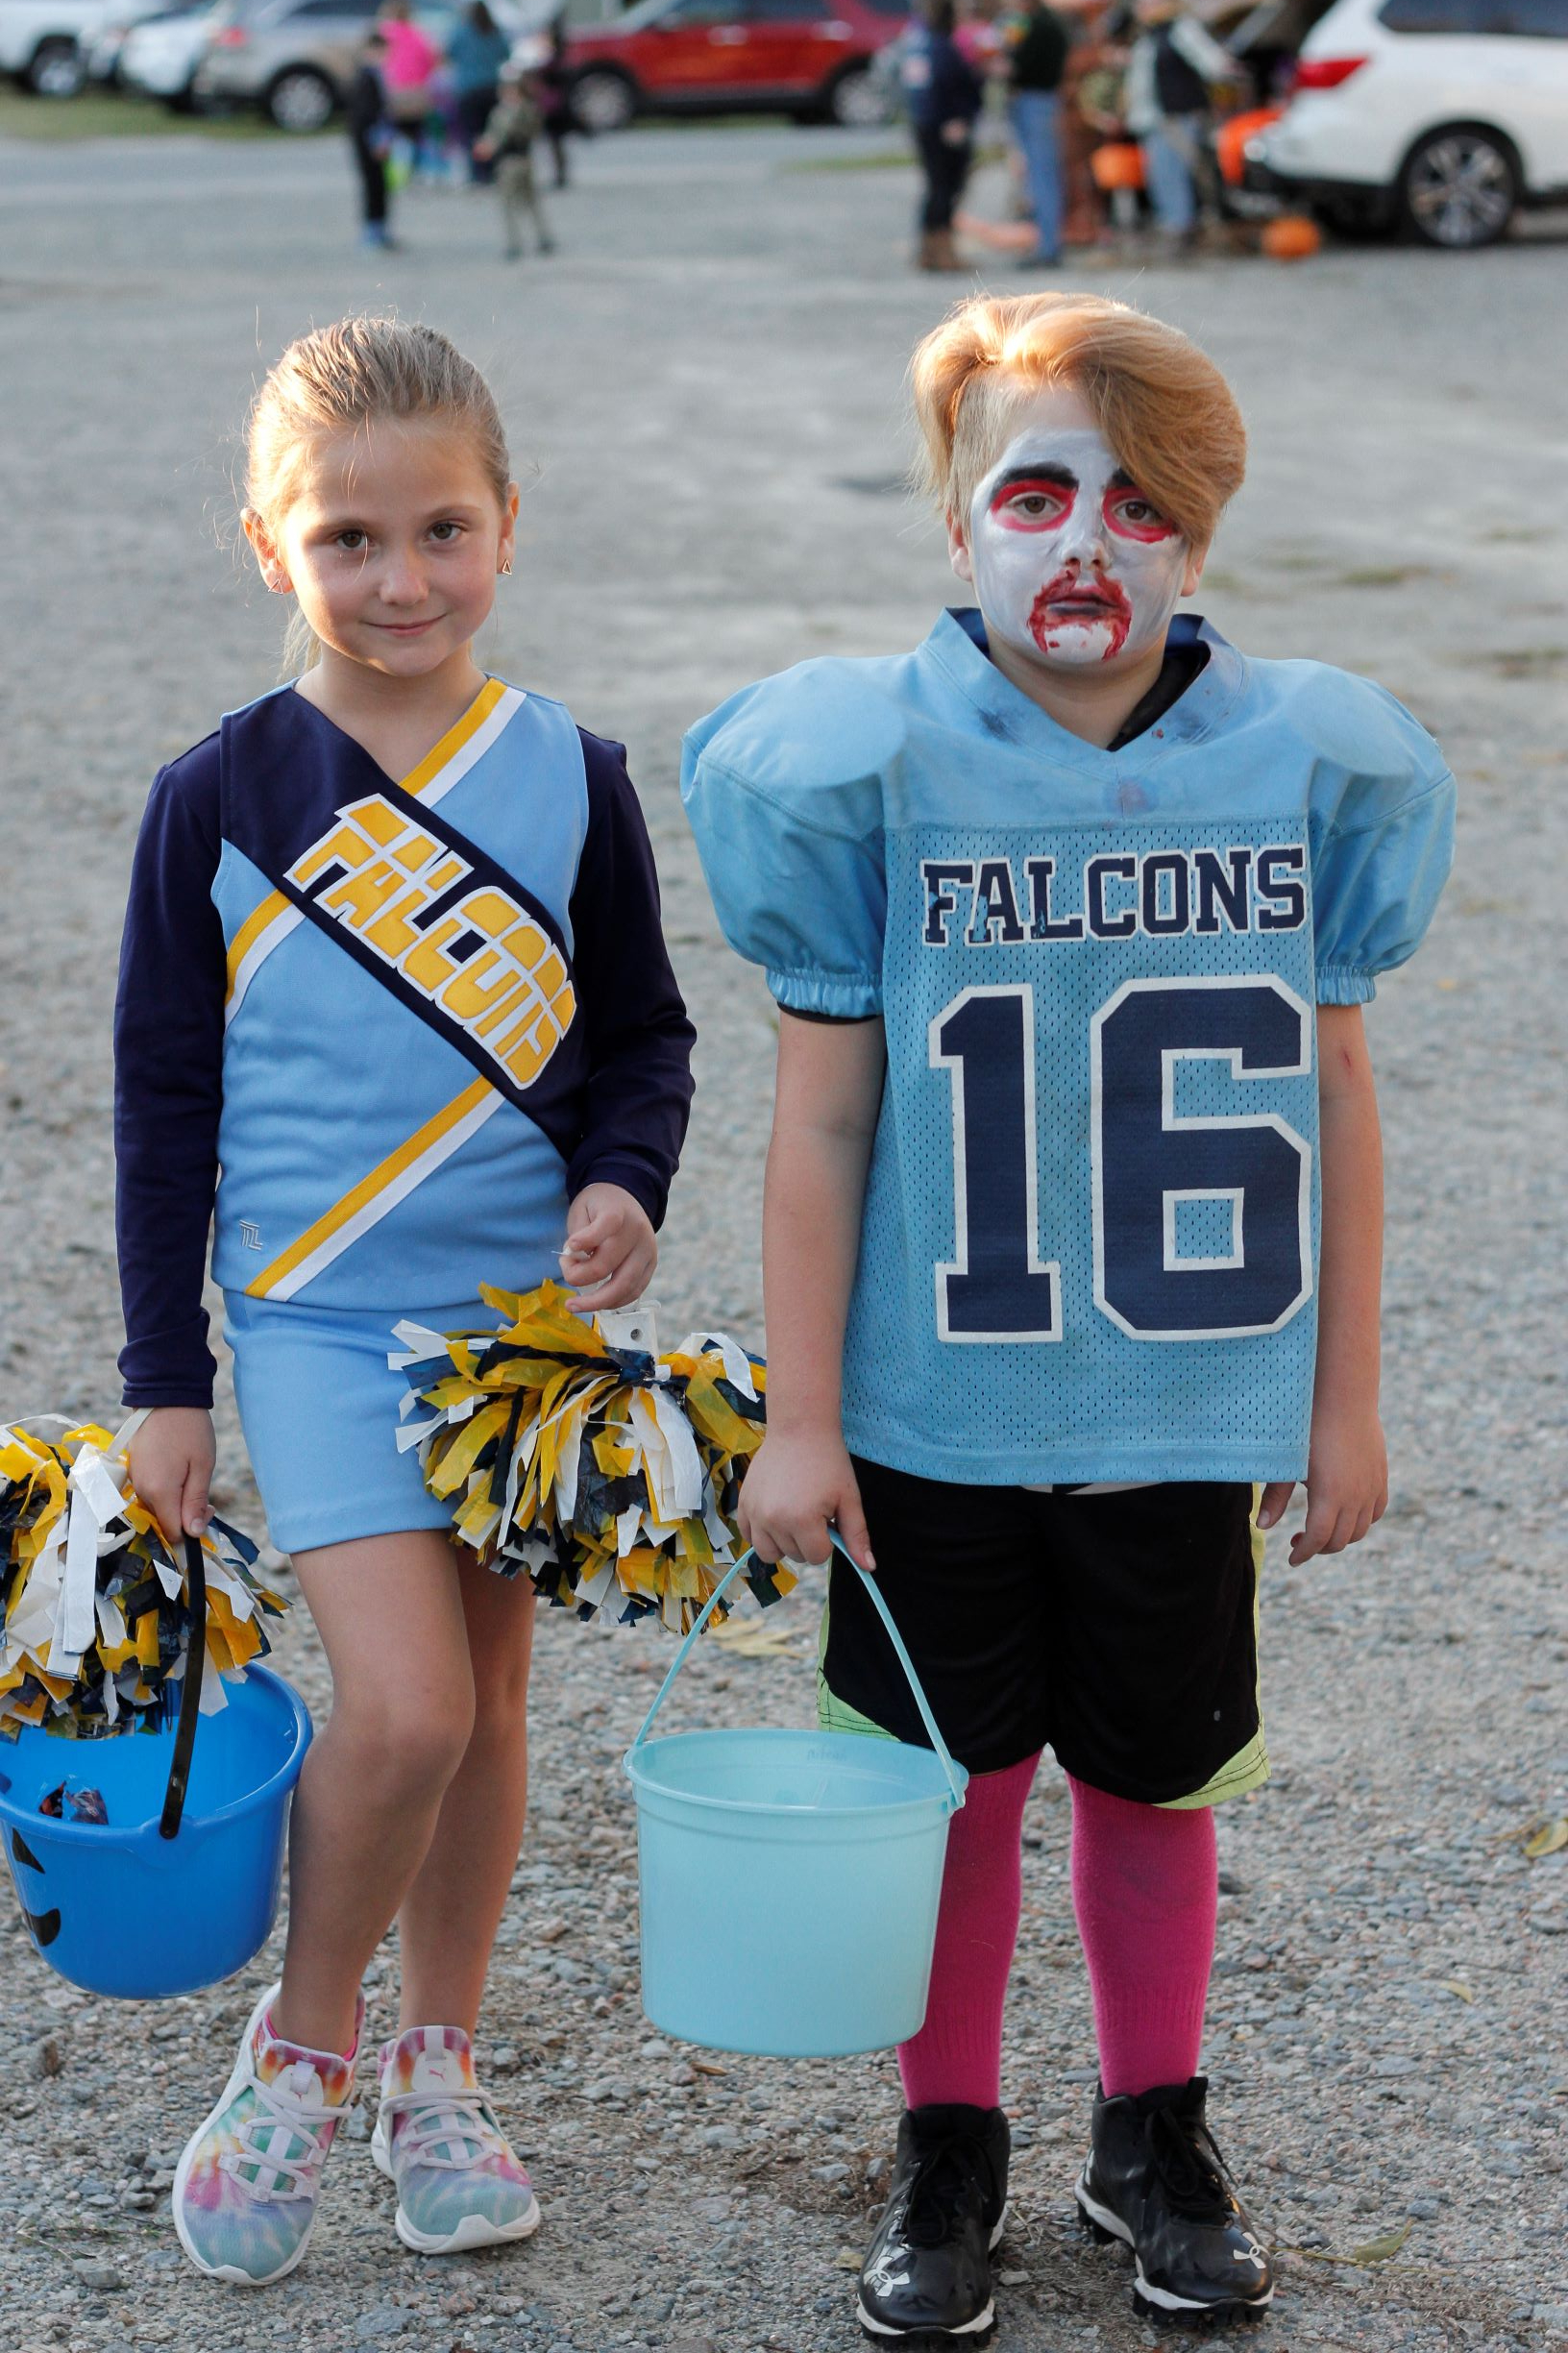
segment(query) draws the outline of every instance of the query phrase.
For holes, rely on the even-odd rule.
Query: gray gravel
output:
[[[1255,430],[1254,478],[1217,550],[1205,603],[1258,652],[1309,651],[1380,675],[1447,742],[1464,796],[1459,869],[1428,948],[1372,1017],[1390,1140],[1387,1415],[1396,1463],[1391,1513],[1365,1547],[1296,1574],[1275,1546],[1263,1610],[1274,1786],[1222,1814],[1223,1925],[1208,2048],[1218,2133],[1282,2257],[1279,2353],[1432,2353],[1568,2342],[1562,2155],[1568,1854],[1525,1860],[1530,1827],[1567,1810],[1560,1215],[1565,1117],[1559,890],[1567,833],[1558,243],[1551,222],[1507,250],[1466,260],[1366,250],[1286,270],[1249,261],[1082,271],[1191,326],[1233,374]],[[526,552],[486,658],[629,742],[662,858],[671,937],[701,1031],[698,1113],[659,1279],[670,1326],[699,1313],[760,1336],[756,1230],[772,1035],[765,992],[718,944],[673,788],[679,727],[738,682],[808,652],[907,646],[947,593],[937,537],[898,501],[900,367],[947,291],[905,273],[910,174],[831,168],[887,143],[766,131],[638,134],[590,149],[558,213],[561,256],[503,272],[488,204],[454,194],[404,206],[408,252],[375,264],[349,250],[349,180],[336,145],[0,147],[4,261],[8,926],[1,940],[0,1409],[110,1409],[114,1345],[107,1026],[124,867],[149,771],[275,674],[278,615],[227,553],[233,435],[257,363],[304,323],[385,295],[449,328],[495,375],[532,489]],[[898,2105],[891,2061],[785,2066],[672,2048],[639,2015],[632,1823],[618,1762],[668,1652],[657,1634],[584,1631],[554,1613],[540,1626],[534,1812],[494,1972],[480,2057],[539,2181],[548,2225],[524,2251],[428,2263],[398,2247],[360,2111],[331,2169],[320,2231],[304,2270],[260,2297],[208,2286],[183,2265],[166,2216],[169,2176],[278,1948],[229,1987],[158,2009],[89,2002],[49,1975],[0,1898],[0,2210],[8,2223],[0,2345],[68,2348],[507,2348],[507,2353],[815,2353],[850,2344],[849,2291]],[[1156,2341],[1130,2315],[1125,2261],[1074,2236],[1067,2195],[1092,2074],[1088,2008],[1069,1911],[1061,1779],[1045,1775],[1032,1802],[1006,2088],[1020,2145],[1000,2341],[1024,2353],[1114,2353]],[[808,1704],[811,1597],[793,1610],[794,1661],[704,1656],[678,1703],[689,1721],[787,1722]],[[320,1654],[299,1621],[282,1657],[319,1713],[328,1698]],[[223,1481],[235,1516],[257,1516],[226,1395]],[[390,2016],[391,1949],[371,1986],[379,2026]],[[1409,2225],[1391,2256],[1354,2259]]]

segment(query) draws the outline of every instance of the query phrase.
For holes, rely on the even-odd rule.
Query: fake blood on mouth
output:
[[[1101,660],[1113,658],[1124,647],[1132,625],[1132,606],[1125,592],[1114,579],[1101,582],[1086,595],[1081,581],[1060,576],[1045,585],[1034,601],[1029,618],[1030,632],[1042,652],[1052,650],[1063,633],[1068,628],[1103,628],[1110,633]],[[1064,605],[1072,609],[1064,616]]]

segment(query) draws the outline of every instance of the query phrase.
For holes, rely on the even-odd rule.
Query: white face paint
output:
[[[978,487],[971,504],[968,533],[973,579],[989,633],[1033,662],[1074,669],[1115,661],[1130,662],[1161,641],[1183,588],[1190,552],[1187,541],[1134,485],[1096,431],[1035,426],[1020,431]]]

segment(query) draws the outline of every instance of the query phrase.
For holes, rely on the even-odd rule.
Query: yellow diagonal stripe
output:
[[[502,680],[490,679],[464,714],[408,774],[399,780],[403,791],[417,796],[431,782],[486,721],[507,690]]]
[[[247,1287],[247,1296],[263,1297],[408,1167],[494,1091],[489,1082],[480,1077],[422,1126],[320,1218]]]
[[[226,994],[232,994],[239,966],[255,943],[276,919],[289,909],[290,901],[280,892],[273,892],[260,903],[236,933],[228,950]]]

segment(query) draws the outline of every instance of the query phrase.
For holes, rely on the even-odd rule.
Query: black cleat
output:
[[[1187,2084],[1161,2088],[1136,2097],[1095,2098],[1091,2150],[1076,2187],[1076,2203],[1097,2238],[1117,2240],[1132,2248],[1135,2259],[1135,2308],[1145,2316],[1175,2324],[1261,2316],[1273,2299],[1273,2275],[1267,2252],[1253,2232],[1205,2121],[1206,2078],[1196,2077]]]
[[[933,2104],[904,2113],[900,2121],[890,2197],[861,2272],[857,2317],[873,2342],[979,2347],[989,2343],[995,2325],[989,2257],[1003,2234],[1011,2134],[1004,2112],[959,2104]]]

